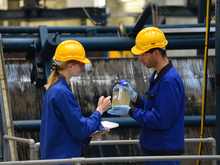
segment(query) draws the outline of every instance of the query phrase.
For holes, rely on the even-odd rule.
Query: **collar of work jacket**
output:
[[[156,69],[154,72],[152,75],[152,76],[149,81],[150,82],[154,81],[155,84],[157,84],[162,77],[166,74],[168,70],[172,68],[172,66],[173,66],[171,61],[169,61],[169,63],[161,69],[161,70],[158,75],[156,79],[154,79],[155,73],[156,75]]]
[[[63,77],[60,77],[59,76],[58,81],[62,82],[71,92],[71,88],[70,90],[69,86],[66,81]]]

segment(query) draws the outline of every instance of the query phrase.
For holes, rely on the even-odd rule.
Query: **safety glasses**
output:
[[[86,64],[78,61],[75,62],[71,64],[73,64],[73,65],[77,64],[81,67],[84,67],[85,65]]]
[[[81,67],[84,67],[86,65],[83,63],[79,62],[75,63],[77,64]]]
[[[147,51],[140,55],[142,58],[146,57],[147,52],[148,53],[152,54],[155,50],[156,49],[152,49],[148,51]]]

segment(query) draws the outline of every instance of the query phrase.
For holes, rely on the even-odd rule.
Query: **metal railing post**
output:
[[[34,144],[34,160],[38,160],[39,156],[39,154],[38,154],[40,150],[40,142],[38,142]]]
[[[3,161],[6,161],[7,159],[7,141],[10,140],[14,141],[21,142],[29,144],[30,154],[30,160],[34,160],[34,147],[35,141],[32,139],[28,139],[16,137],[5,135],[4,134],[3,139],[4,150],[3,155]]]
[[[34,147],[35,141],[33,139],[29,139],[29,143],[30,155],[30,160],[34,160]]]
[[[3,138],[3,161],[5,162],[7,159],[7,140]]]
[[[217,155],[216,146],[217,148],[216,140],[214,138],[210,137],[208,139],[209,143],[211,143],[212,156],[213,155]],[[212,160],[212,165],[217,165],[217,161],[216,160]]]

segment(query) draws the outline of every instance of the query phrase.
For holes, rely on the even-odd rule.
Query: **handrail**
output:
[[[141,156],[129,157],[119,157],[97,158],[77,158],[65,159],[47,160],[35,161],[37,160],[39,156],[40,146],[40,142],[35,143],[34,139],[29,139],[14,137],[6,135],[4,135],[3,138],[3,143],[4,147],[3,154],[3,158],[4,164],[10,165],[15,163],[13,162],[5,162],[7,158],[7,140],[11,140],[19,142],[27,143],[29,144],[30,152],[30,160],[36,160],[34,161],[15,161],[18,162],[14,164],[34,164],[37,165],[42,163],[47,164],[60,164],[73,163],[77,164],[86,163],[84,162],[89,163],[110,162],[115,162],[126,161],[130,162],[131,161],[135,162],[139,161],[143,162],[144,161],[153,161],[158,160],[156,161],[171,160],[212,160],[212,165],[216,165],[217,164],[216,160],[220,160],[220,156],[216,156],[216,141],[215,139],[211,137],[205,138],[188,138],[184,139],[185,143],[193,143],[200,142],[205,143],[210,143],[212,148],[211,151],[212,155],[206,156],[196,156],[198,157],[192,156],[150,156],[146,157]],[[134,144],[139,144],[139,139],[134,139],[132,140],[110,140],[96,141],[92,141],[91,140],[90,145],[113,145]],[[1,162],[0,165],[2,164]]]
[[[220,160],[220,155],[209,155],[197,156],[199,155],[193,156],[188,156],[190,155],[186,156],[139,156],[119,157],[115,157],[87,158],[81,157],[77,158],[63,159],[37,160],[21,161],[5,162],[1,163],[0,161],[0,165],[16,165],[20,164],[25,165],[33,165],[52,164],[74,164],[76,165],[94,163],[102,163],[121,162],[135,162],[154,161],[173,161],[171,160],[177,161],[181,161],[188,160],[186,161],[199,160],[204,160],[208,161],[213,160]]]
[[[10,140],[14,141],[21,142],[29,144],[30,152],[30,160],[33,160],[34,158],[34,147],[35,141],[32,139],[28,139],[16,137],[7,135],[4,135],[3,138],[3,161],[5,162],[7,159],[7,141]]]
[[[132,140],[109,140],[95,141],[91,141],[90,143],[91,147],[93,145],[115,145],[132,144],[139,144],[139,139],[134,139]],[[210,137],[206,138],[201,138],[203,139],[197,138],[188,138],[184,139],[185,143],[196,143],[200,142],[205,143],[210,143],[211,145],[211,151],[212,155],[216,155],[216,140],[214,138]],[[40,142],[37,142],[34,147],[34,150],[35,160],[37,160],[39,156],[39,153],[38,155],[40,148]],[[212,165],[216,165],[217,164],[216,160],[212,160]]]

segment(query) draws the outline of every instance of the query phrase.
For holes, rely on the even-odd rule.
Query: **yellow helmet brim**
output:
[[[80,59],[81,60],[76,60],[81,62],[83,63],[88,64],[90,63],[90,60],[86,58],[82,60]]]
[[[135,45],[134,48],[133,46],[131,50],[134,55],[139,55],[145,52],[145,50],[139,50]]]

